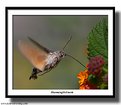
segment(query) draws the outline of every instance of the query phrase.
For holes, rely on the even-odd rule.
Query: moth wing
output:
[[[35,45],[39,48],[47,53],[52,52],[52,51],[48,49],[41,45],[30,37],[27,38]]]
[[[30,64],[34,64],[32,65],[42,71],[44,70],[46,64],[46,60],[48,56],[48,53],[42,49],[37,47],[38,46],[34,46],[34,45],[30,43],[25,41],[19,40],[18,45],[20,52],[32,63]]]

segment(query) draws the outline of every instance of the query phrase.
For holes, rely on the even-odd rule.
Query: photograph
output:
[[[6,10],[6,33],[7,55],[8,59],[6,65],[7,65],[6,74],[6,97],[24,97],[28,96],[35,97],[39,97],[43,96],[48,97],[60,96],[79,97],[100,96],[114,97],[114,68],[114,54],[113,56],[114,48],[114,25],[114,8],[67,8],[39,8],[33,7],[29,8],[25,7],[16,8],[8,7]]]

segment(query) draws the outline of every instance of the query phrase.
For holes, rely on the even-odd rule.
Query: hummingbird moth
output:
[[[70,55],[65,53],[64,50],[67,45],[71,39],[73,37],[70,37],[70,38],[67,42],[64,47],[61,51],[52,51],[41,45],[37,42],[31,38],[29,37],[28,36],[29,41],[30,42],[28,42],[21,40],[18,41],[18,47],[20,51],[30,62],[34,67],[30,77],[28,78],[31,79],[37,79],[37,75],[39,76],[44,74],[50,71],[55,67],[56,67],[59,62],[66,56],[68,56],[75,60],[83,66],[86,67],[76,59]]]

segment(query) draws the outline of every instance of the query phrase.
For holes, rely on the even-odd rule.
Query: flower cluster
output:
[[[84,84],[88,78],[88,70],[83,71],[82,73],[82,71],[76,76],[80,79],[79,82],[80,85]]]
[[[88,79],[89,75],[89,71],[87,70],[83,70],[85,71],[81,71],[77,76],[79,79],[80,89],[91,89],[96,88],[96,86],[92,84],[89,83]]]
[[[87,69],[83,71],[79,71],[81,72],[77,75],[78,80],[79,78],[79,83],[80,89],[97,89],[101,88],[99,89],[103,88],[101,89],[107,88],[107,84],[108,78],[107,74],[105,75],[104,71],[103,73],[103,68],[105,63],[103,57],[99,56],[95,56],[95,57],[90,58],[89,62],[86,67]]]
[[[104,60],[103,57],[99,56],[95,56],[95,57],[90,58],[89,63],[87,66],[88,69],[91,74],[95,75],[100,76],[101,72],[102,72],[102,68],[104,64]]]

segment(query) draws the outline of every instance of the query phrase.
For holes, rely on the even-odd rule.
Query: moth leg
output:
[[[45,70],[40,72],[38,76],[44,75],[46,73],[52,70],[53,69],[47,69]]]
[[[41,72],[39,69],[35,68],[34,67],[31,75],[29,78],[29,80],[31,79],[35,79],[33,80],[37,79],[37,74]]]

